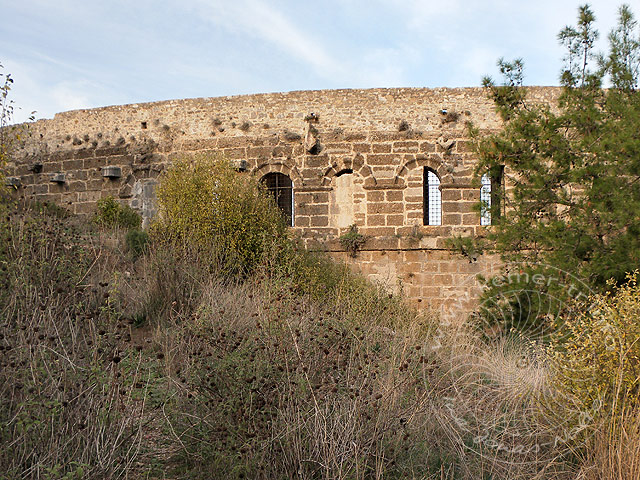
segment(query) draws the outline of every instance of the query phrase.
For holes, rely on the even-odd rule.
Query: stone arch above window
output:
[[[442,206],[440,186],[440,179],[436,173],[430,167],[423,167],[423,221],[424,225],[442,225]]]
[[[358,154],[353,157],[346,157],[336,161],[334,161],[323,171],[321,185],[323,186],[327,186],[331,185],[333,177],[337,176],[344,171],[350,170],[365,179],[373,176],[371,168],[364,163],[364,157],[360,154]]]
[[[396,182],[407,176],[410,171],[422,167],[427,167],[437,175],[441,182],[446,184],[453,183],[453,177],[451,173],[440,159],[424,156],[426,155],[417,155],[416,157],[405,162],[396,170],[395,176]]]
[[[263,176],[260,180],[266,187],[268,192],[273,196],[278,206],[284,215],[290,226],[294,226],[294,199],[293,184],[289,176],[278,172],[271,172]]]
[[[287,162],[277,161],[275,162],[263,163],[256,166],[251,172],[259,178],[261,178],[270,173],[276,172],[281,173],[289,177],[293,183],[294,187],[297,188],[305,186],[304,180],[295,164],[292,162]]]

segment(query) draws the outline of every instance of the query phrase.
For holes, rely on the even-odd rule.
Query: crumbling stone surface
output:
[[[14,195],[55,202],[82,216],[94,213],[98,199],[111,195],[139,210],[146,226],[156,213],[154,190],[164,169],[178,156],[195,152],[223,154],[236,164],[240,173],[261,176],[277,171],[291,177],[294,191],[294,226],[308,247],[322,249],[345,259],[373,279],[402,290],[418,304],[464,312],[473,310],[479,289],[475,276],[479,273],[489,275],[499,264],[496,257],[484,256],[474,262],[448,251],[446,241],[454,235],[485,234],[474,206],[479,200],[480,185],[473,177],[476,162],[465,127],[469,121],[482,132],[496,131],[502,124],[485,92],[481,88],[437,89],[397,88],[389,89],[310,91],[167,101],[64,112],[30,125],[30,133],[6,170]],[[423,178],[425,166],[438,174],[442,199],[442,226],[423,226]],[[353,222],[368,239],[356,258],[346,257],[337,239]],[[553,105],[559,94],[558,88],[528,88],[530,101]]]

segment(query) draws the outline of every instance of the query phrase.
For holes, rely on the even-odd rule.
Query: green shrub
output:
[[[149,235],[145,231],[138,229],[132,229],[126,234],[125,241],[128,250],[133,255],[134,259],[140,256],[146,252],[148,248]]]
[[[135,210],[128,206],[119,204],[112,196],[108,196],[97,201],[97,210],[93,221],[100,226],[109,228],[118,227],[126,229],[136,229],[140,227],[142,221],[141,217]]]
[[[339,240],[342,247],[348,252],[351,257],[356,257],[359,250],[364,244],[366,241],[366,236],[359,233],[356,225],[352,224],[349,228],[348,232],[339,237]]]
[[[638,282],[638,271],[627,277],[627,283],[615,289],[613,293],[597,294],[590,298],[590,306],[575,318],[567,318],[558,329],[557,338],[552,351],[552,356],[557,366],[557,382],[566,393],[578,404],[588,408],[599,404],[601,413],[617,411],[626,406],[637,406],[640,399],[640,310],[640,286]]]
[[[178,159],[162,179],[157,191],[159,215],[153,230],[154,236],[159,239],[193,247],[217,250],[226,270],[247,272],[254,269],[274,242],[286,241],[286,226],[283,216],[271,198],[254,177],[238,174],[227,160],[220,157],[202,155]]]

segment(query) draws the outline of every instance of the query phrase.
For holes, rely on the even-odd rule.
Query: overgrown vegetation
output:
[[[255,180],[236,174],[229,161],[217,157],[197,155],[178,159],[165,177],[157,192],[159,207],[158,222],[153,226],[156,237],[168,242],[196,247],[217,253],[229,269],[247,272],[253,270],[270,248],[277,248],[278,240],[285,239],[286,225],[279,211],[271,199]]]
[[[640,317],[640,287],[637,273],[628,276],[627,283],[610,293],[593,295],[588,301],[589,308],[572,318],[566,318],[555,333],[554,351],[552,355],[560,369],[559,383],[564,387],[565,394],[570,396],[583,407],[597,405],[605,415],[633,406],[637,406],[640,399],[640,325],[637,321]]]
[[[305,251],[291,235],[275,203],[250,175],[238,175],[224,159],[196,157],[177,160],[159,188],[160,216],[150,235],[140,229],[139,216],[111,198],[100,202],[95,222],[83,222],[57,206],[0,200],[0,479],[241,478],[367,479],[371,478],[502,479],[639,478],[640,430],[638,420],[640,287],[627,262],[633,259],[636,238],[615,229],[621,226],[594,206],[587,217],[583,198],[604,202],[592,189],[601,180],[594,178],[562,209],[556,209],[561,185],[574,186],[573,169],[605,174],[589,157],[606,154],[608,149],[585,150],[591,116],[552,114],[544,109],[526,107],[516,82],[505,87],[489,86],[503,104],[508,136],[486,140],[507,142],[515,159],[541,167],[565,157],[564,142],[578,151],[559,174],[572,181],[559,180],[543,211],[535,195],[536,173],[523,177],[515,198],[525,202],[502,220],[495,233],[499,245],[509,239],[511,222],[535,236],[521,253],[506,251],[517,262],[499,283],[491,279],[494,297],[486,297],[485,314],[518,331],[536,332],[537,342],[524,335],[490,335],[471,324],[452,327],[428,312],[416,312],[398,297],[321,255]],[[589,258],[605,268],[614,261],[623,263],[604,271],[609,283],[590,273],[587,257],[568,259],[563,271],[553,242],[542,235],[554,232],[566,242],[574,240],[559,224],[565,221],[578,227],[580,218],[597,223],[582,234],[602,232],[609,250],[593,248]],[[569,91],[564,97],[597,95],[588,82],[573,84],[587,70],[570,68],[563,78]],[[601,290],[588,298],[561,285],[575,272]],[[532,111],[531,128],[541,137],[535,149],[511,130]],[[625,96],[628,74],[610,58],[603,62]],[[104,227],[125,238],[128,254],[101,242]],[[629,180],[636,172],[619,168],[614,147],[602,161]],[[563,31],[574,53],[590,29]],[[473,262],[476,248],[463,238],[452,243]],[[560,119],[569,123],[548,137],[541,123]],[[604,103],[589,114],[599,117],[616,97],[604,92]],[[347,246],[361,247],[362,236],[352,227]],[[635,137],[614,137],[634,153]],[[500,159],[500,150],[485,151],[484,162]],[[504,72],[518,76],[519,65],[504,63]],[[588,9],[582,8],[581,23],[591,23]],[[622,9],[620,25],[633,23]],[[536,263],[540,259],[550,262],[554,270]],[[610,230],[598,230],[606,219]]]
[[[355,258],[358,252],[366,242],[366,236],[358,232],[357,225],[354,224],[349,227],[348,231],[339,237],[339,241],[343,249],[348,252],[350,256]]]
[[[0,479],[38,478],[64,479],[87,478],[120,478],[130,471],[140,448],[143,418],[148,407],[148,383],[153,367],[131,344],[128,326],[118,310],[111,274],[100,260],[100,247],[88,242],[86,228],[70,217],[62,217],[44,205],[16,206],[3,200],[0,204],[0,285],[0,446]],[[96,283],[96,277],[102,277],[103,283]]]
[[[202,234],[195,243],[157,227],[137,259],[100,243],[91,226],[60,210],[41,205],[18,206],[5,202],[2,224],[0,323],[0,478],[295,478],[550,478],[571,478],[579,471],[616,458],[616,444],[603,447],[602,438],[587,436],[613,416],[590,416],[582,435],[572,435],[574,425],[565,420],[579,417],[572,404],[553,400],[564,397],[564,383],[556,383],[541,350],[525,342],[486,343],[472,330],[449,331],[427,312],[416,313],[399,298],[355,275],[347,267],[301,249],[293,238],[264,236],[251,268],[229,268],[230,258],[244,258],[235,253],[222,254],[217,232],[212,242]],[[225,207],[234,217],[254,214],[241,193]],[[611,434],[634,426],[624,416],[610,425]],[[621,324],[628,325],[636,310],[617,309]],[[592,359],[592,350],[576,350],[570,362]],[[262,202],[262,193],[245,178],[242,185]],[[215,185],[236,179],[223,171]],[[188,169],[182,185],[200,177]],[[619,449],[633,452],[633,445],[624,440]],[[637,298],[625,289],[620,298]],[[569,432],[558,442],[558,432]]]
[[[96,224],[106,228],[121,228],[126,230],[139,229],[142,222],[142,218],[134,209],[127,205],[122,205],[112,196],[107,196],[97,201],[97,210],[93,220]]]

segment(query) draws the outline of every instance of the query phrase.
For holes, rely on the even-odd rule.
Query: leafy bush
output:
[[[126,205],[122,205],[115,200],[113,196],[108,196],[97,201],[97,210],[93,221],[100,226],[109,228],[118,227],[126,229],[136,229],[140,227],[142,220],[140,215],[133,209]]]
[[[148,248],[149,235],[145,231],[138,229],[133,229],[126,233],[125,242],[128,250],[133,255],[134,259],[140,256],[145,253]]]
[[[627,276],[627,283],[618,288],[611,293],[597,294],[590,298],[590,306],[574,318],[568,318],[559,326],[553,348],[552,355],[558,368],[556,378],[563,390],[580,405],[590,408],[594,405],[600,405],[601,412],[618,410],[626,405],[637,405],[640,400],[640,305],[640,286],[638,282],[638,272]]]
[[[267,194],[254,177],[238,174],[227,160],[220,157],[201,155],[178,159],[165,175],[157,191],[159,217],[152,230],[156,238],[179,244],[187,244],[194,247],[217,250],[229,270],[249,272],[259,263],[271,243],[286,239],[286,227],[282,214],[271,197]]]

